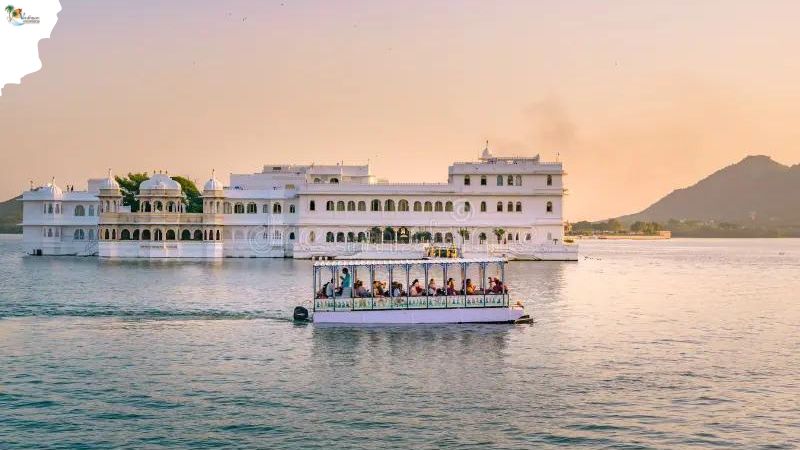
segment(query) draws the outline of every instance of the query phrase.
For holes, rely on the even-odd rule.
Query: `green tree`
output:
[[[139,187],[141,183],[149,179],[149,175],[145,172],[143,173],[128,173],[127,177],[115,176],[115,179],[119,185],[122,195],[122,204],[126,206],[130,206],[133,213],[139,210],[139,203],[137,197],[139,193]]]
[[[607,230],[613,232],[619,232],[624,230],[624,226],[623,225],[618,219],[612,218],[613,219],[608,219],[607,224]]]
[[[505,236],[506,231],[502,228],[495,228],[493,231],[493,232],[497,238],[498,242],[498,243],[502,241],[504,234]]]
[[[646,224],[642,221],[635,221],[630,227],[630,231],[636,233],[640,233],[644,232]]]
[[[381,242],[382,235],[382,231],[381,227],[375,226],[371,228],[370,227],[369,233],[370,243],[376,244]]]
[[[465,243],[469,238],[469,230],[466,228],[462,228],[458,230],[458,232],[462,239],[462,243]]]
[[[14,10],[14,9],[13,5],[7,5],[5,8],[5,10],[8,16],[8,20],[10,21],[11,20],[11,16]]]
[[[395,231],[392,226],[388,226],[384,229],[383,234],[383,240],[387,242],[393,242],[395,239],[395,235],[396,235]]]
[[[183,193],[186,199],[187,209],[185,210],[189,213],[201,213],[203,206],[202,196],[194,182],[182,176],[173,176],[172,179],[180,184]]]

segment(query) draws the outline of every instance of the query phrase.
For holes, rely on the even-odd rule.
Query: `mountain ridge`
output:
[[[721,168],[690,186],[674,190],[640,212],[619,217],[620,222],[649,221],[666,222],[670,219],[727,222],[743,225],[774,226],[800,226],[800,164],[789,166],[776,162],[766,155],[750,155],[738,162]]]

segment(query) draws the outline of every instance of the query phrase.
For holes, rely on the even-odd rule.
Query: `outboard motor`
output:
[[[293,317],[294,321],[303,322],[309,322],[309,313],[306,307],[300,306],[295,306],[293,313]]]

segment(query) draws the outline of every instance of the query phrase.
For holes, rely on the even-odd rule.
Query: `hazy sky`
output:
[[[51,39],[40,43],[43,70],[25,78],[22,85],[6,87],[0,100],[0,198],[15,196],[33,181],[85,185],[85,178],[102,176],[109,166],[116,172],[164,170],[205,181],[210,173],[253,172],[270,162],[372,162],[374,174],[395,181],[445,181],[450,161],[476,159],[486,138],[496,153],[541,154],[543,160],[561,159],[567,171],[566,219],[597,219],[638,211],[675,188],[682,187],[749,154],[766,154],[785,164],[800,163],[800,26],[800,1],[750,1],[509,1],[247,1],[205,2],[121,1],[62,1],[63,8]]]

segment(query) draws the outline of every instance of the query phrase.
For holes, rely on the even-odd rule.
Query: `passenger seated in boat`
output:
[[[424,290],[421,286],[419,281],[418,279],[414,279],[409,289],[410,291],[410,295],[413,296],[419,296],[423,294]]]
[[[428,295],[433,296],[437,295],[438,293],[438,289],[436,285],[435,281],[432,277],[429,281],[428,286]]]
[[[326,298],[330,298],[334,296],[334,291],[335,293],[334,286],[334,279],[332,279],[324,286]]]
[[[466,282],[466,295],[475,295],[476,293],[476,289],[471,280],[472,279],[467,279]]]
[[[455,288],[455,283],[453,278],[449,278],[447,282],[446,294],[449,296],[452,295],[456,295],[458,294]]]
[[[392,285],[392,296],[394,297],[398,297],[405,296],[405,294],[402,289],[402,284],[398,282],[393,282]]]
[[[356,297],[368,297],[369,293],[367,289],[363,286],[363,282],[360,280],[356,280],[355,285],[355,290],[354,292]]]
[[[385,282],[380,282],[382,281],[375,280],[373,283],[373,295],[376,297],[381,297],[385,296],[386,291],[385,290],[386,285]]]
[[[503,284],[499,279],[495,277],[492,281],[492,285],[491,292],[497,294],[502,294],[507,291],[506,290],[505,286]]]

